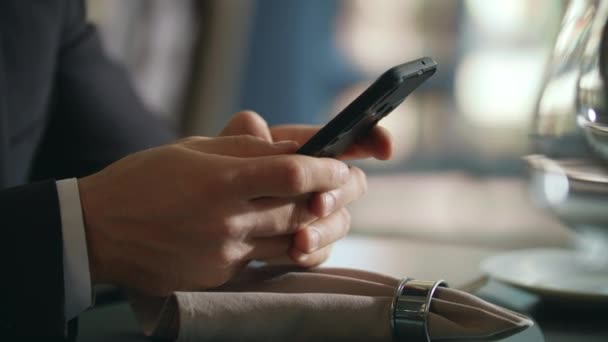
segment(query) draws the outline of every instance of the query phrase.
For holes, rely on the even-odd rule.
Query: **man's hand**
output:
[[[309,209],[319,218],[303,229],[299,230],[295,233],[293,246],[288,253],[292,260],[303,266],[314,266],[320,264],[328,258],[332,243],[348,234],[350,227],[350,214],[344,205],[359,198],[365,193],[367,185],[365,175],[359,168],[351,167],[350,178],[342,187],[328,191],[315,192],[309,201]],[[230,136],[248,134],[261,138],[268,142],[287,141],[295,141],[298,145],[302,145],[319,130],[320,126],[300,125],[289,125],[269,127],[263,118],[254,112],[248,111],[236,113],[220,134],[220,136]],[[383,160],[390,158],[392,151],[391,137],[386,129],[376,125],[369,135],[348,150],[340,159],[358,159],[372,157]]]
[[[78,180],[85,223],[92,278],[93,283],[110,283],[155,295],[164,295],[176,290],[204,289],[221,285],[250,260],[274,258],[286,254],[293,240],[293,234],[313,222],[320,235],[316,243],[311,233],[307,241],[297,243],[305,250],[321,249],[344,232],[348,217],[343,204],[361,195],[364,190],[365,179],[360,171],[349,169],[344,163],[336,160],[295,155],[297,144],[289,141],[274,143],[256,137],[243,135],[217,138],[189,138],[173,144],[136,153],[116,162],[100,172]],[[311,207],[308,200],[310,193],[324,194]]]
[[[243,111],[235,114],[219,135],[224,136],[241,135],[245,134],[255,136],[270,142],[287,141],[295,141],[298,145],[302,145],[308,141],[312,136],[318,132],[321,126],[311,125],[282,125],[269,127],[263,118],[258,114],[252,111]],[[392,154],[392,139],[390,133],[384,128],[380,126],[375,126],[367,137],[365,137],[359,141],[341,156],[338,159],[343,160],[362,159],[372,157],[381,160],[389,160]]]

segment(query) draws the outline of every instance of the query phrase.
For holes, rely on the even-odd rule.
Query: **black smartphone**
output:
[[[436,72],[437,66],[436,62],[427,56],[410,62],[393,67],[383,74],[370,86],[334,118],[298,149],[297,153],[305,155],[320,157],[337,157],[344,153],[354,142],[367,134],[376,123],[400,105],[409,94]]]

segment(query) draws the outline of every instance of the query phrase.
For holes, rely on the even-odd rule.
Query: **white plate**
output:
[[[564,300],[608,301],[608,268],[605,264],[603,267],[594,266],[581,252],[563,249],[529,249],[509,252],[490,257],[482,262],[481,269],[491,277],[498,280],[523,289],[546,298]]]

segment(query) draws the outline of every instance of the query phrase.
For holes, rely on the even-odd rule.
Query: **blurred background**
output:
[[[205,0],[89,0],[89,16],[99,25],[106,47],[112,57],[126,65],[140,94],[151,109],[168,120],[182,135],[215,135],[234,112],[243,109],[256,110],[271,124],[296,123],[325,123],[386,69],[418,57],[429,56],[438,61],[439,71],[381,123],[393,134],[396,143],[394,159],[389,162],[370,160],[356,162],[369,175],[369,193],[364,199],[352,205],[353,231],[360,234],[395,236],[496,248],[515,248],[563,245],[568,232],[557,221],[532,205],[527,188],[523,156],[531,153],[529,134],[547,60],[553,45],[567,1],[547,0],[511,0],[507,1],[463,0],[446,1],[436,0]]]

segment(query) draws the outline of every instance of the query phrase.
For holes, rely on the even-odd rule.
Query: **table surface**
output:
[[[547,302],[536,296],[493,280],[485,281],[485,277],[479,272],[479,262],[496,251],[490,249],[465,246],[444,245],[437,243],[374,237],[349,237],[337,245],[331,258],[328,262],[328,266],[353,267],[385,273],[396,277],[413,276],[422,279],[434,279],[443,278],[449,281],[452,287],[464,288],[492,302],[530,315],[537,323],[534,327],[502,341],[507,342],[547,341],[551,342],[608,341],[608,306],[590,307],[586,305]],[[78,341],[146,341],[127,303],[123,301],[110,301],[84,313],[80,320],[80,332]]]

